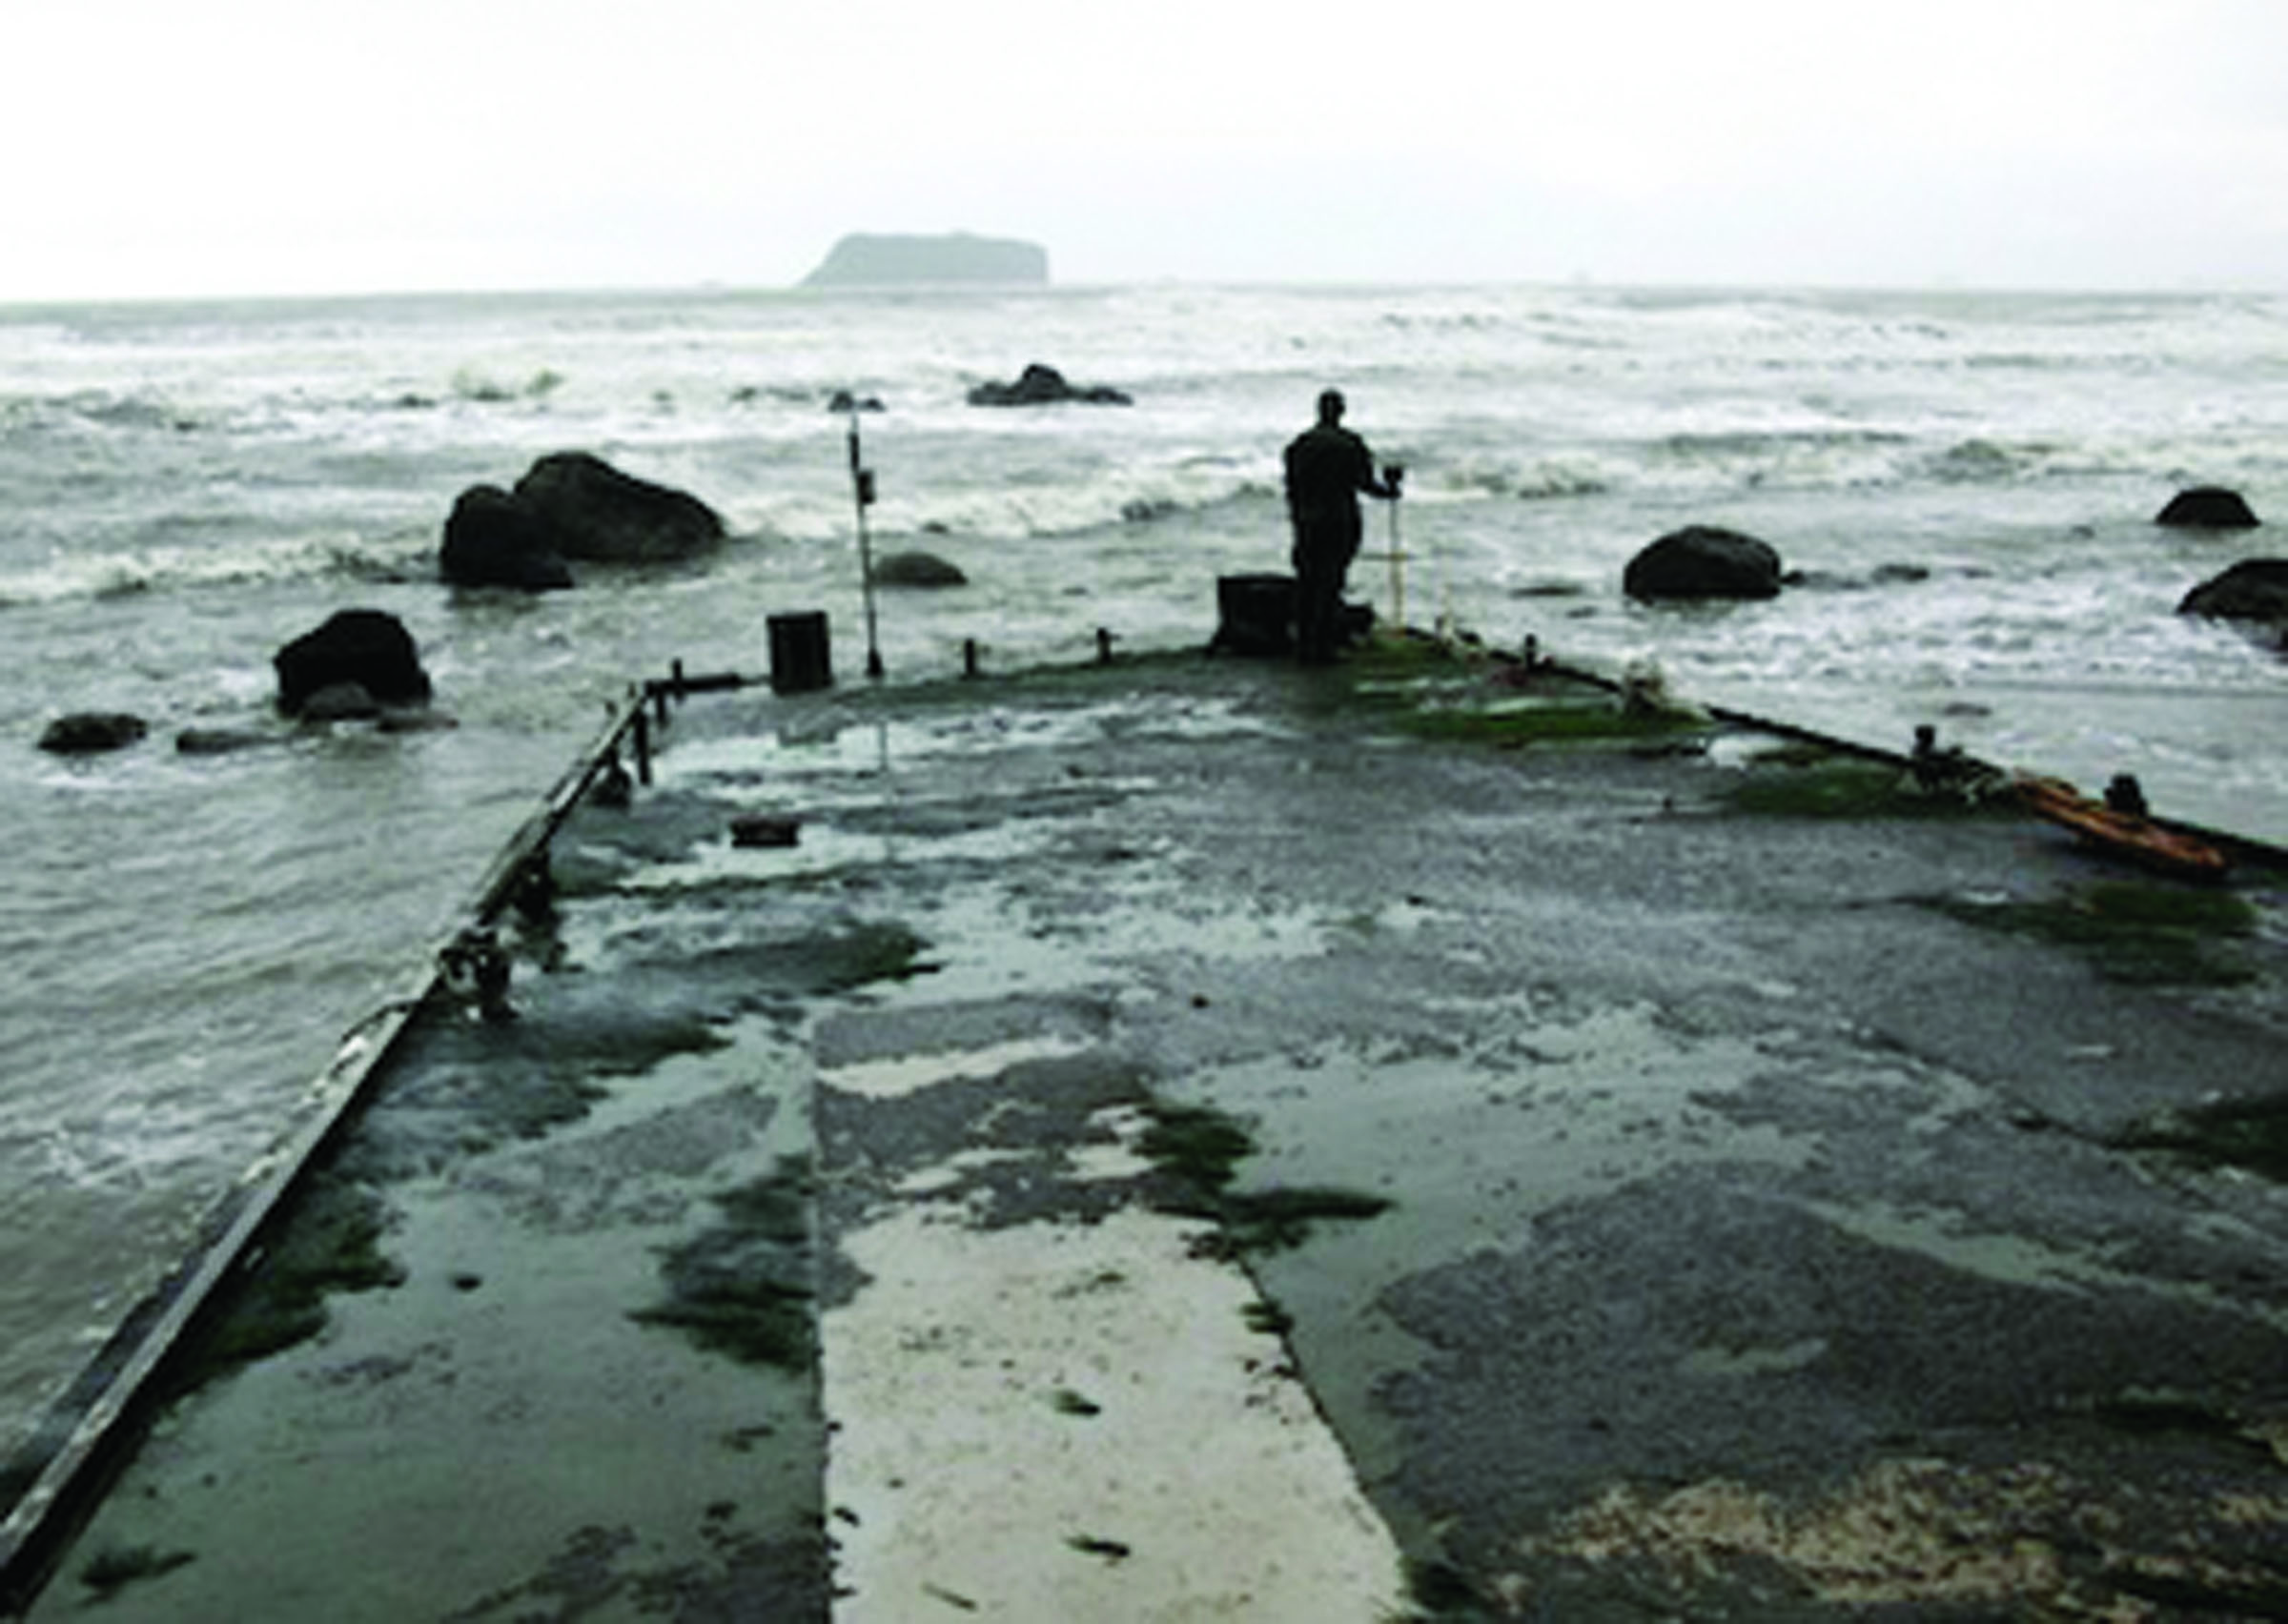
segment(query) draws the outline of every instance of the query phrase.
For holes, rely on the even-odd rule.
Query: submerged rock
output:
[[[2186,489],[2174,496],[2155,518],[2155,524],[2182,528],[2210,529],[2241,529],[2257,527],[2259,520],[2240,493],[2221,487],[2204,486]]]
[[[799,843],[801,822],[799,819],[788,815],[766,813],[748,813],[733,817],[729,826],[733,846],[746,848],[776,848],[792,847]]]
[[[622,563],[677,562],[702,556],[721,544],[726,533],[720,516],[695,496],[631,476],[588,453],[564,451],[539,458],[518,482],[512,495],[541,520],[554,548],[563,558]]]
[[[420,704],[428,702],[433,688],[409,632],[395,616],[378,610],[358,608],[339,611],[316,629],[287,643],[273,656],[278,681],[277,707],[289,716],[302,717],[315,696],[329,688],[348,684],[361,688],[378,704]]]
[[[384,734],[408,734],[449,731],[459,728],[459,719],[444,712],[426,707],[417,709],[385,711],[378,719],[378,730]]]
[[[1065,403],[1133,405],[1130,396],[1107,386],[1077,387],[1072,384],[1056,369],[1038,362],[1028,364],[1015,383],[988,382],[970,389],[966,399],[971,406],[1022,406]]]
[[[174,746],[179,754],[198,756],[225,754],[285,743],[287,736],[283,734],[227,728],[189,728],[177,733]]]
[[[1763,540],[1720,527],[1694,525],[1664,536],[1640,552],[1625,567],[1623,586],[1627,596],[1641,599],[1770,599],[1781,593],[1782,566],[1778,553]]]
[[[37,743],[41,750],[59,755],[84,755],[114,751],[141,741],[148,733],[148,725],[140,716],[118,712],[76,712],[58,717],[45,728]]]
[[[1781,577],[1783,587],[1840,591],[1856,591],[1894,585],[1919,584],[1931,579],[1932,571],[1929,566],[1895,562],[1877,565],[1864,577],[1817,569],[1788,569]]]
[[[301,721],[323,722],[376,720],[383,713],[380,703],[363,684],[356,681],[338,681],[325,685],[308,696],[296,713]]]
[[[2179,603],[2177,613],[2222,619],[2250,619],[2288,624],[2288,558],[2261,558],[2240,560],[2217,576],[2193,588]]]
[[[969,578],[955,564],[934,554],[923,551],[907,551],[889,554],[875,560],[872,575],[875,584],[917,588],[943,588],[966,585]]]

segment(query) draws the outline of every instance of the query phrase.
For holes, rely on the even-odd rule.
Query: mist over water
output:
[[[2165,811],[2288,840],[2288,665],[2257,639],[2173,613],[2183,591],[2241,557],[2284,553],[2275,526],[2225,537],[2159,530],[2151,517],[2183,484],[2233,485],[2265,516],[2288,506],[2288,306],[2268,297],[1823,294],[1505,288],[1225,289],[1170,286],[986,293],[570,294],[0,310],[0,791],[18,814],[0,925],[10,969],[0,1031],[0,1447],[9,1446],[276,1132],[347,1029],[410,985],[489,860],[632,681],[667,669],[764,671],[768,614],[825,608],[845,680],[864,669],[847,417],[826,408],[837,389],[882,402],[856,420],[883,498],[868,515],[877,551],[934,551],[969,574],[964,589],[882,595],[881,648],[891,680],[950,674],[975,639],[990,669],[1089,655],[1100,626],[1130,649],[1196,646],[1212,632],[1217,575],[1285,567],[1277,453],[1332,382],[1379,457],[1409,465],[1406,501],[1369,512],[1371,552],[1404,546],[1407,614],[1607,664],[1654,659],[1679,691],[1900,745],[1921,720],[1983,754],[2094,782],[2131,769]],[[457,494],[577,448],[708,500],[736,534],[708,564],[650,575],[586,568],[577,590],[535,599],[451,592],[433,579],[438,535]],[[222,757],[177,756],[170,741],[185,727],[269,728],[275,648],[350,605],[388,609],[410,626],[457,730],[385,738],[352,728]],[[1656,612],[1620,598],[1621,567],[1655,536],[1694,521],[1759,534],[1809,579],[1772,603]],[[966,390],[1039,361],[1132,395],[1133,407],[970,408]],[[86,708],[138,712],[153,738],[120,755],[66,762],[31,748],[49,719]],[[1389,609],[1388,562],[1365,558],[1352,591]]]

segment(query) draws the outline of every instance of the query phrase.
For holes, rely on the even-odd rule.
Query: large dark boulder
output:
[[[278,681],[277,706],[289,716],[302,716],[315,697],[328,690],[355,685],[382,705],[427,703],[432,692],[431,680],[421,665],[413,639],[398,618],[377,609],[350,609],[337,612],[318,627],[288,642],[273,656]]]
[[[1732,599],[1767,599],[1778,596],[1782,583],[1782,564],[1777,551],[1760,539],[1719,527],[1694,525],[1664,536],[1641,551],[1624,568],[1624,588],[1628,597],[1645,600]]]
[[[2215,618],[2270,621],[2288,625],[2288,558],[2261,558],[2239,561],[2217,576],[2193,588],[2178,604],[2178,613]]]
[[[452,584],[476,587],[507,587],[532,591],[570,588],[573,584],[572,573],[555,545],[555,534],[546,520],[526,502],[496,485],[480,484],[462,492],[445,523],[439,557],[439,575]]]
[[[967,403],[975,406],[1025,406],[1066,403],[1133,405],[1130,396],[1108,386],[1078,387],[1072,384],[1056,369],[1038,362],[1028,364],[1014,383],[989,381],[968,391]]]
[[[2182,490],[2171,498],[2155,519],[2155,524],[2182,528],[2208,529],[2243,529],[2257,527],[2260,522],[2240,493],[2220,487],[2203,486]]]
[[[189,728],[178,733],[174,743],[179,754],[194,756],[219,755],[283,744],[292,735],[282,732],[267,732],[232,728]]]
[[[722,518],[702,500],[685,493],[630,476],[588,453],[567,452],[541,457],[517,483],[513,495],[545,524],[558,553],[568,559],[625,563],[678,562],[705,555],[722,542],[725,533]]]
[[[144,738],[149,728],[142,718],[129,713],[106,712],[77,712],[61,716],[46,726],[38,741],[39,749],[59,755],[84,755],[112,751],[131,745]]]

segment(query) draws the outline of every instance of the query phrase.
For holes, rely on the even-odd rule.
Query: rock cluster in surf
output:
[[[726,534],[722,518],[709,505],[687,493],[631,476],[587,452],[560,452],[539,458],[510,491],[484,483],[462,492],[446,522],[439,561],[441,578],[456,585],[547,590],[572,586],[571,560],[622,565],[678,563],[703,557],[721,544]]]
[[[1113,405],[1133,405],[1132,397],[1120,390],[1106,385],[1077,386],[1070,383],[1056,368],[1037,362],[1028,364],[1014,382],[987,381],[970,389],[966,398],[971,406],[1009,407],[1072,403]]]

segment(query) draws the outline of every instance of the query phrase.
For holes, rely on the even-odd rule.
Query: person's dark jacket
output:
[[[1368,447],[1358,436],[1336,424],[1319,423],[1293,439],[1285,450],[1285,491],[1297,554],[1330,555],[1347,563],[1359,548],[1363,529],[1356,493],[1383,494]]]

